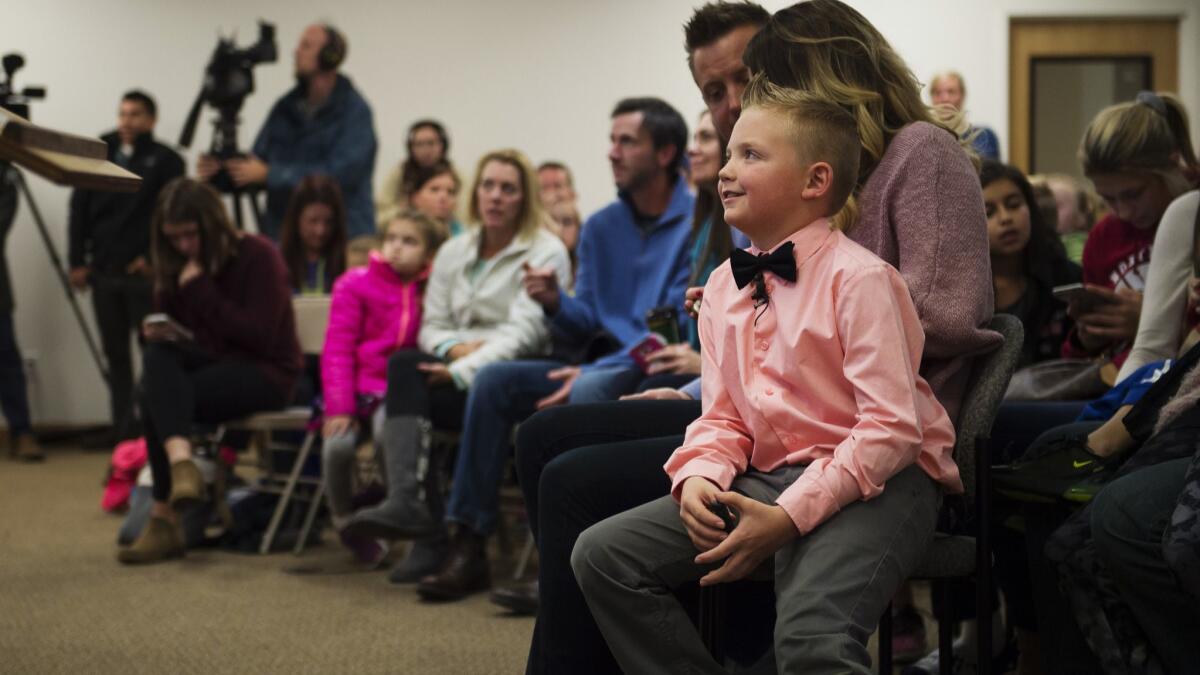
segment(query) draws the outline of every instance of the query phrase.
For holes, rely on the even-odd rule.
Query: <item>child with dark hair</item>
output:
[[[293,290],[300,295],[324,295],[330,292],[336,279],[345,271],[347,230],[346,213],[339,184],[333,178],[322,175],[313,175],[302,179],[293,194],[282,224],[280,248],[288,268]]]
[[[1023,322],[1025,337],[1020,362],[1022,366],[1057,357],[1063,340],[1070,330],[1071,323],[1066,314],[1066,304],[1053,296],[1053,287],[1080,282],[1081,269],[1067,259],[1064,248],[1053,228],[1046,223],[1029,181],[1017,168],[997,162],[984,161],[980,176],[988,222],[988,232],[996,312],[1015,315]]]

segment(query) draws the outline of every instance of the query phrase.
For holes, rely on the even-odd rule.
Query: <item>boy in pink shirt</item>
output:
[[[775,655],[781,672],[871,672],[867,641],[894,592],[920,561],[933,533],[942,491],[959,492],[962,486],[953,460],[954,428],[918,371],[925,335],[900,273],[829,225],[829,218],[843,207],[855,184],[861,147],[854,119],[842,108],[800,91],[781,89],[757,77],[745,91],[745,109],[734,129],[719,186],[727,222],[749,235],[754,246],[711,274],[700,315],[703,411],[665,467],[672,482],[672,495],[604,521],[584,532],[575,547],[571,561],[582,591],[616,659],[626,672],[723,672],[706,651],[685,612],[668,590],[692,578],[707,586],[741,579],[774,555],[777,614]]]

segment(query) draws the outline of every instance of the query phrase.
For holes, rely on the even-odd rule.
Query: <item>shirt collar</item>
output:
[[[834,231],[827,218],[820,218],[808,225],[798,230],[778,244],[775,248],[789,241],[793,243],[796,262],[798,268],[821,248]],[[774,251],[763,251],[752,244],[748,251],[755,255]]]

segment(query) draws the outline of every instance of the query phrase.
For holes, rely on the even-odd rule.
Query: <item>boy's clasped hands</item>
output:
[[[701,552],[695,559],[696,564],[710,564],[724,560],[723,564],[700,579],[700,586],[707,586],[735,581],[746,577],[784,545],[799,535],[791,518],[781,506],[765,504],[736,492],[722,491],[712,482],[702,476],[692,476],[683,482],[680,498],[680,516],[693,543]],[[737,511],[738,516],[736,527],[727,533],[723,519],[711,511],[708,506],[718,503]]]

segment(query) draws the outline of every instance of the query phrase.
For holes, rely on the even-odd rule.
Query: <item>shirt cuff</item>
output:
[[[672,486],[671,493],[677,502],[681,499],[682,484],[689,478],[696,476],[701,476],[711,481],[723,491],[728,491],[737,473],[735,468],[724,463],[704,458],[696,458],[688,462],[678,469],[672,478]]]
[[[810,466],[793,484],[784,490],[775,501],[786,511],[801,535],[806,535],[839,511],[843,506],[859,499],[857,485],[851,477],[839,468],[833,467],[831,471],[823,471],[821,467]],[[835,484],[844,480],[845,484]],[[836,478],[840,474],[844,479]]]
[[[433,352],[436,357],[444,361],[447,357],[449,351],[455,346],[462,343],[460,340],[447,340],[435,346]]]
[[[677,390],[688,396],[693,400],[700,401],[702,394],[702,384],[700,376],[696,378]]]

